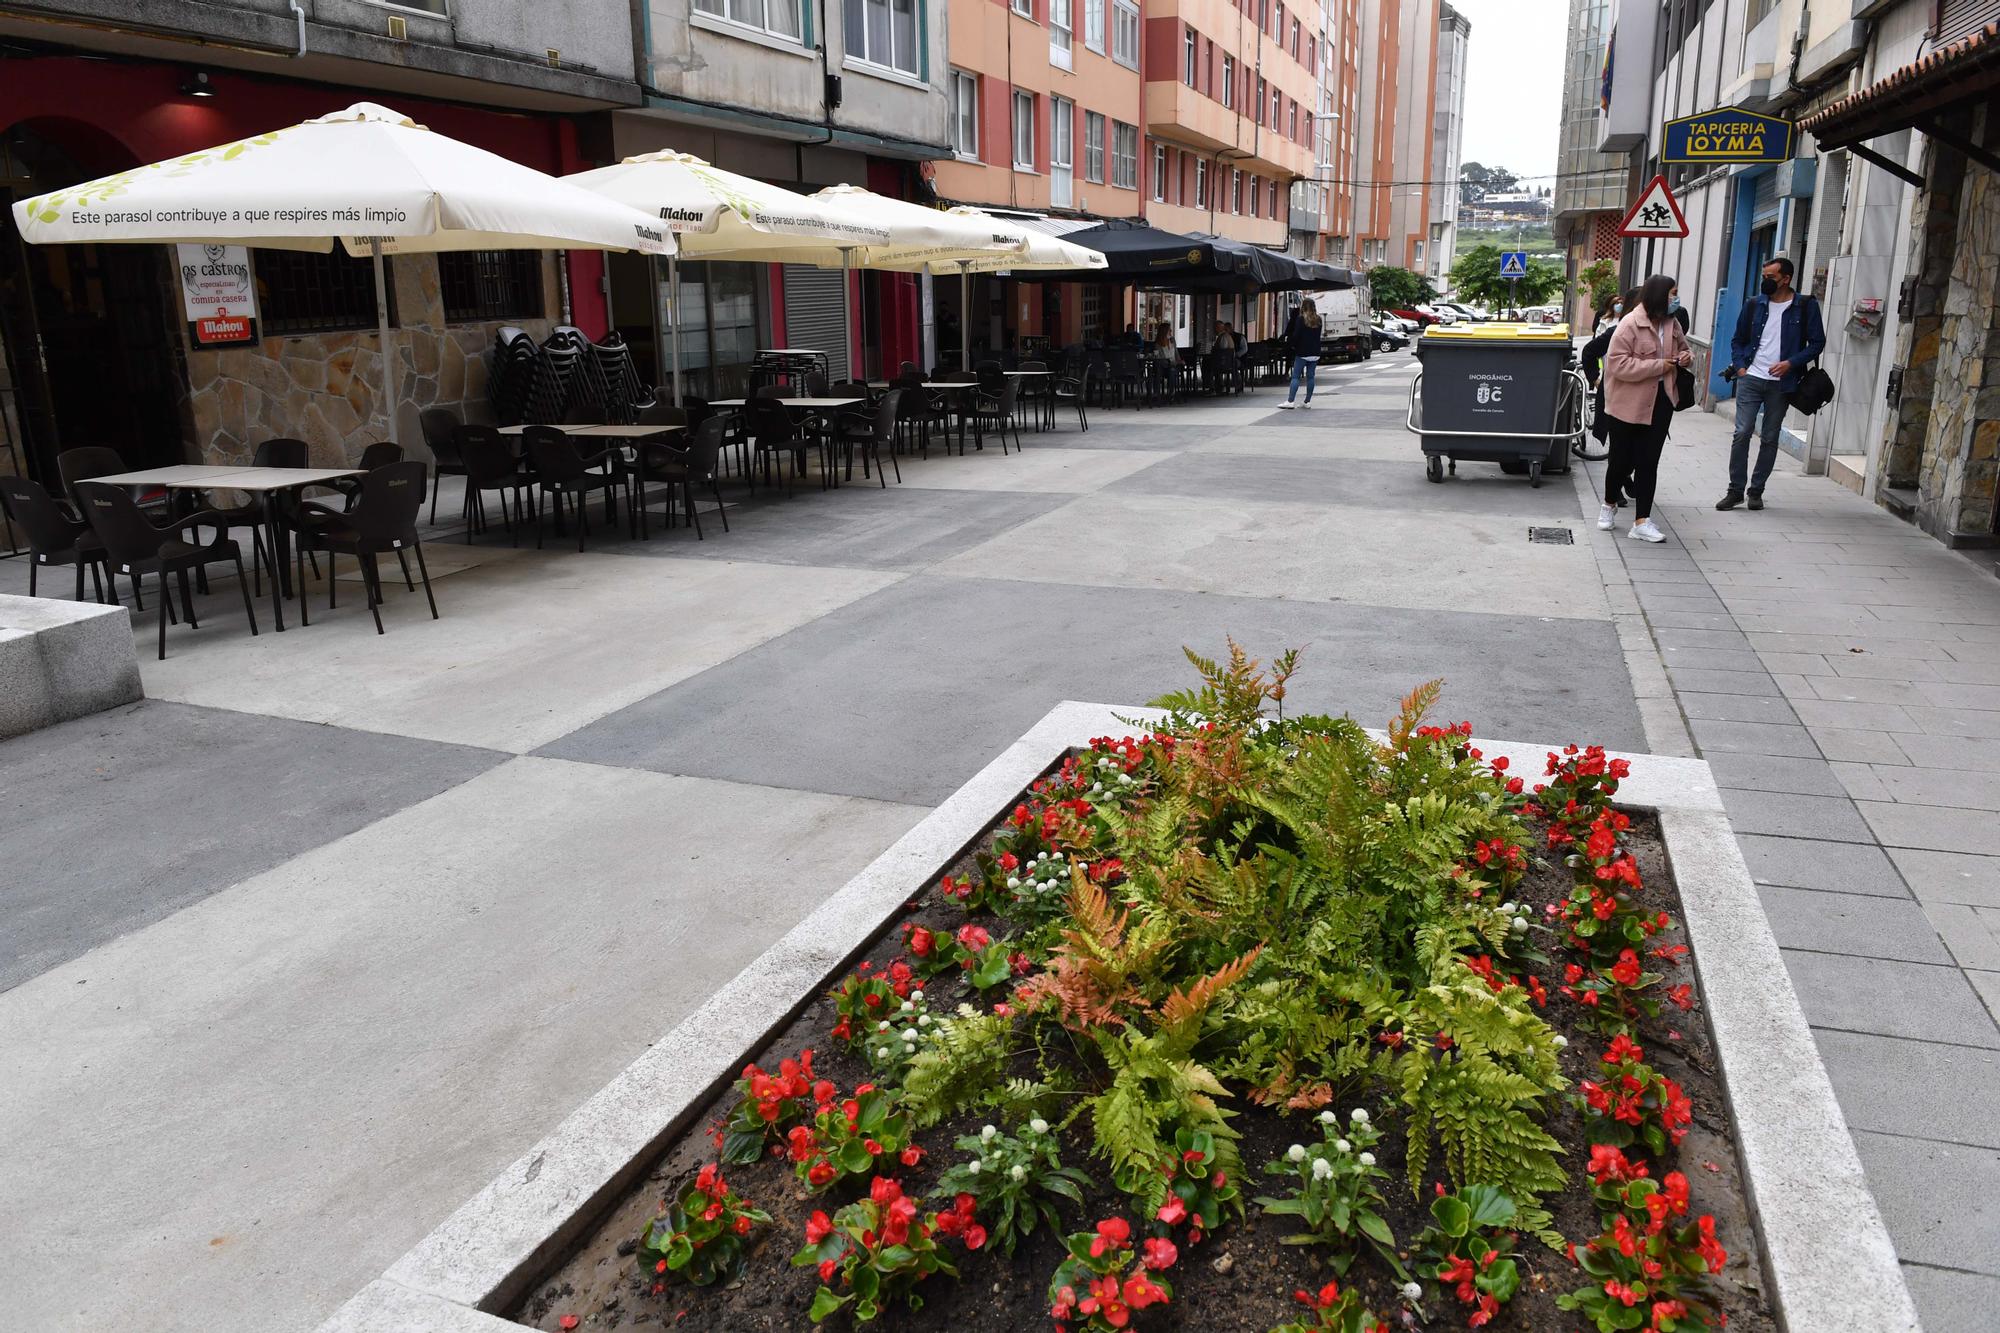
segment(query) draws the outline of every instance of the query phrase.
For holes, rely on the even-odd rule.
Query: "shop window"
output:
[[[253,256],[262,329],[266,336],[293,335],[375,328],[378,322],[372,259],[351,257],[338,246],[327,253],[258,249]],[[393,259],[385,259],[385,282],[389,300],[390,325],[395,325]]]
[[[704,261],[679,264],[681,308],[680,343],[681,366],[691,392],[707,397],[733,396],[744,392],[758,343],[758,274],[761,264]],[[664,360],[670,363],[672,352],[665,262],[658,264],[660,304],[658,317]]]
[[[447,324],[509,319],[539,319],[544,313],[541,253],[533,250],[450,251],[438,254],[440,289]]]

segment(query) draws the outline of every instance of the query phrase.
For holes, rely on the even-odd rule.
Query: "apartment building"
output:
[[[1572,280],[1593,262],[1621,259],[1621,243],[1618,230],[1627,201],[1629,164],[1625,154],[1598,151],[1600,103],[1610,39],[1612,0],[1571,0],[1569,33],[1564,57],[1560,137],[1551,224],[1555,240],[1564,253],[1567,276]],[[1568,316],[1574,328],[1590,328],[1593,318],[1587,289],[1577,290]]]
[[[1431,175],[1429,171],[1437,94],[1437,60],[1441,19],[1440,0],[1397,0],[1397,54],[1391,183],[1383,190],[1389,205],[1389,263],[1418,272],[1427,272],[1430,264]]]
[[[1471,22],[1448,3],[1440,3],[1436,44],[1433,109],[1428,176],[1430,181],[1429,242],[1425,271],[1434,284],[1442,286],[1455,255],[1459,214],[1459,191],[1456,184],[1462,167],[1467,63],[1470,54]]]

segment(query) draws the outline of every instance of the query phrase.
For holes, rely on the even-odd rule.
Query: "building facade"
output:
[[[1437,90],[1437,59],[1441,21],[1440,0],[1398,0],[1398,52],[1391,183],[1384,192],[1389,202],[1389,263],[1421,273],[1429,272],[1432,253],[1430,234],[1433,188],[1430,170]]]
[[[1574,294],[1569,316],[1573,327],[1590,328],[1589,289],[1575,282],[1581,272],[1600,259],[1618,263],[1622,253],[1618,229],[1626,204],[1629,171],[1625,154],[1598,151],[1600,107],[1610,38],[1612,0],[1570,0],[1570,28],[1564,57],[1559,154],[1552,210],[1552,235],[1565,256],[1565,268]]]
[[[101,0],[0,4],[0,174],[8,201],[326,114],[359,100],[377,100],[445,133],[556,175],[593,165],[581,147],[592,120],[641,100],[622,0],[544,7],[381,5],[355,0],[177,5],[164,17],[154,6]],[[26,246],[6,212],[0,237],[0,401],[23,471],[49,480],[58,451],[81,444],[113,445],[134,466],[186,461],[245,462],[256,441],[281,435],[306,439],[318,461],[343,463],[388,431],[375,395],[380,354],[371,266],[342,254],[251,250],[260,308],[255,342],[205,346],[182,310],[166,247],[147,245]],[[427,405],[474,411],[484,407],[485,350],[505,324],[542,334],[559,322],[603,329],[599,256],[497,252],[484,255],[404,255],[389,261],[395,326],[431,336],[398,337],[405,397],[395,434],[421,454],[414,414]]]
[[[1455,255],[1460,202],[1457,183],[1462,168],[1467,61],[1470,53],[1471,23],[1448,3],[1439,4],[1429,168],[1430,192],[1428,261],[1424,270],[1434,285],[1443,286]]]

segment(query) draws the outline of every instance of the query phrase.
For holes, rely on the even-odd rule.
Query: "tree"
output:
[[[1511,306],[1525,307],[1547,304],[1561,292],[1565,284],[1565,276],[1560,266],[1531,259],[1525,277],[1511,281],[1500,276],[1502,250],[1497,245],[1481,244],[1459,255],[1450,270],[1449,278],[1457,299],[1497,310]]]
[[[1587,294],[1590,306],[1594,312],[1604,301],[1618,293],[1616,268],[1609,259],[1601,259],[1582,269],[1577,280]]]
[[[1504,193],[1512,191],[1518,183],[1518,176],[1503,167],[1488,167],[1476,161],[1461,164],[1460,193],[1462,203],[1476,202],[1487,193]]]
[[[1391,266],[1378,266],[1367,271],[1375,310],[1380,311],[1409,308],[1435,300],[1438,295],[1436,288],[1422,275],[1403,268]]]

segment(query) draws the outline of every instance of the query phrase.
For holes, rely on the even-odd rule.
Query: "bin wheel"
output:
[[[1432,454],[1426,457],[1426,474],[1429,481],[1433,483],[1442,483],[1445,476],[1444,459],[1439,455]]]
[[[1452,458],[1449,462],[1449,470],[1451,475],[1456,476],[1456,459]]]
[[[1532,488],[1539,488],[1542,480],[1543,466],[1543,461],[1539,459],[1529,461],[1528,468],[1529,483]]]

